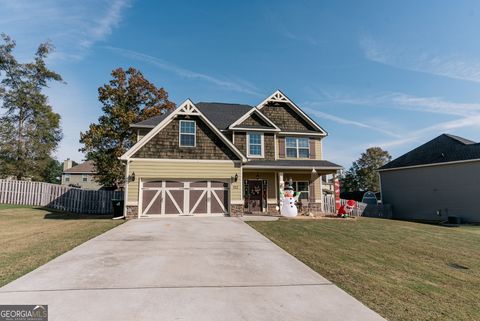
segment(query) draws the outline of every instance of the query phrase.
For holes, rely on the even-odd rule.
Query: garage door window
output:
[[[180,134],[179,132],[180,137],[179,142],[180,140],[180,147],[195,147],[196,143],[196,130],[195,121],[185,120],[180,120]]]

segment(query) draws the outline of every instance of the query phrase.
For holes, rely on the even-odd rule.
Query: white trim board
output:
[[[273,129],[268,129],[271,130],[276,131],[280,131],[280,128],[275,124],[266,116],[262,113],[260,111],[257,107],[254,107],[229,126],[230,131],[231,130],[238,129],[244,129],[239,127],[237,128],[233,128],[238,125],[239,125],[254,113],[257,113],[262,119],[273,127]]]
[[[177,115],[181,115],[198,116],[201,120],[205,122],[210,129],[238,156],[241,161],[245,162],[246,160],[245,156],[237,149],[233,143],[214,126],[208,119],[193,103],[190,99],[186,99],[177,109],[171,113],[141,139],[124,154],[119,158],[122,160],[127,160],[131,158],[135,153],[155,136],[159,132],[171,122]]]
[[[274,93],[260,103],[260,104],[255,107],[260,110],[269,102],[280,102],[287,103],[291,107],[305,120],[309,123],[320,132],[322,136],[326,136],[329,134],[321,127],[311,118],[304,112],[291,100],[284,94],[280,90],[276,90]]]
[[[381,169],[376,170],[376,171],[381,172],[392,171],[399,170],[416,168],[429,167],[447,165],[458,164],[463,163],[476,162],[480,161],[480,159],[472,159],[468,160],[464,160],[445,162],[439,163],[435,163],[416,165],[400,167],[393,168]]]

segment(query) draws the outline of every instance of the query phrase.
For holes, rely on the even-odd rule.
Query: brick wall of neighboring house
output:
[[[275,160],[275,142],[273,133],[264,133],[264,156],[263,160]],[[234,144],[247,158],[247,141],[246,143],[247,136],[247,132],[235,132],[235,140]]]
[[[284,103],[270,103],[262,108],[261,112],[265,115],[283,131],[303,132],[308,131],[314,131],[315,129],[299,115],[286,104]]]
[[[253,127],[262,126],[271,127],[271,125],[270,125],[266,122],[259,116],[255,113],[252,113],[247,119],[243,121],[240,125],[236,126],[237,127],[243,128],[248,127]]]
[[[156,158],[179,159],[202,159],[225,160],[237,160],[239,159],[215,133],[198,117],[190,116],[188,120],[196,120],[196,147],[179,147],[179,120],[186,118],[183,116],[178,116],[172,121],[138,151],[134,154],[133,158]]]

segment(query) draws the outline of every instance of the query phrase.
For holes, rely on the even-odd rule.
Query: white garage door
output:
[[[142,215],[155,215],[159,214],[174,215],[215,214],[228,214],[228,198],[229,190],[228,183],[220,181],[206,180],[201,181],[197,180],[157,180],[153,181],[144,182],[142,188]]]

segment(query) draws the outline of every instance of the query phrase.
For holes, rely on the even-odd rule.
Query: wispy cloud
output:
[[[142,53],[131,50],[109,46],[106,46],[105,48],[125,57],[136,60],[145,62],[157,67],[157,68],[171,72],[179,76],[184,78],[197,79],[205,81],[215,85],[221,88],[233,91],[245,93],[259,97],[263,97],[252,84],[238,78],[234,80],[230,79],[223,79],[206,74],[189,70],[159,58]]]
[[[326,119],[334,122],[339,124],[353,126],[357,127],[371,130],[379,132],[390,136],[398,138],[402,136],[389,130],[374,126],[358,121],[352,120],[337,116],[310,108],[302,108],[310,114],[322,119]]]
[[[316,105],[347,104],[383,108],[407,110],[411,111],[431,113],[459,116],[474,116],[480,113],[480,103],[470,103],[449,101],[441,97],[422,97],[399,92],[381,92],[373,94],[354,94],[337,91],[333,92],[324,90],[314,92],[315,100],[308,103]]]
[[[398,68],[403,69],[456,79],[478,82],[480,82],[480,60],[458,55],[452,55],[444,56],[433,54],[426,52],[415,52],[409,48],[395,47],[384,45],[375,40],[371,35],[362,35],[359,39],[359,45],[367,59],[376,62]]]
[[[57,49],[52,58],[57,59],[82,59],[94,44],[107,38],[121,22],[126,8],[130,6],[130,0],[108,0],[96,1],[92,0],[69,2],[58,0],[35,1],[21,0],[12,1],[6,0],[0,0],[0,30],[10,35],[17,41],[19,50],[30,56],[33,49],[42,41],[51,40]]]
[[[395,147],[403,145],[411,142],[418,141],[424,141],[426,136],[430,134],[436,134],[443,133],[451,131],[456,129],[469,127],[473,127],[480,128],[480,115],[476,116],[456,119],[454,120],[443,122],[430,126],[417,130],[409,132],[405,132],[403,138],[387,141],[382,141],[370,144],[370,146],[379,146],[385,148]]]

